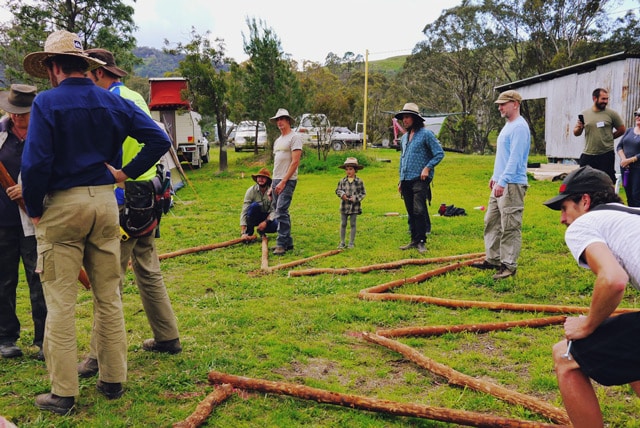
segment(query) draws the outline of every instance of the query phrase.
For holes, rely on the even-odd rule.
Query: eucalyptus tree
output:
[[[178,71],[182,76],[188,79],[191,92],[193,108],[199,112],[203,117],[215,117],[218,138],[220,142],[219,167],[220,171],[226,171],[228,167],[226,148],[227,94],[227,78],[223,69],[227,60],[224,55],[225,51],[223,39],[215,39],[215,47],[210,40],[210,31],[200,35],[192,26],[191,39],[187,44],[178,43],[171,49],[169,41],[165,41],[165,52],[171,54],[183,54],[184,58],[179,64]]]
[[[483,17],[481,6],[475,5],[468,1],[463,1],[461,5],[446,10],[433,22],[424,27],[425,40],[417,45],[412,55],[408,58],[404,69],[398,79],[404,87],[404,92],[411,95],[411,101],[415,102],[427,112],[440,113],[460,112],[460,116],[451,116],[445,121],[447,141],[442,141],[459,149],[484,150],[488,134],[497,124],[492,120],[491,107],[492,88],[498,82],[492,70],[492,59],[485,41],[492,36]]]
[[[279,108],[286,108],[293,117],[304,112],[305,102],[294,68],[295,63],[286,57],[282,49],[280,41],[275,32],[262,21],[254,19],[246,19],[249,30],[248,36],[242,33],[244,51],[249,57],[247,61],[232,70],[234,80],[237,78],[233,92],[242,101],[234,105],[242,105],[245,110],[241,112],[234,112],[235,117],[242,116],[252,120],[261,120],[268,122],[267,118],[271,117]],[[278,131],[273,124],[267,125],[269,145],[277,137]]]
[[[49,33],[58,30],[65,30],[77,33],[82,40],[84,48],[100,47],[112,51],[122,68],[130,70],[140,61],[131,52],[137,43],[132,33],[137,29],[133,19],[134,7],[120,0],[68,0],[64,1],[52,0],[8,0],[5,7],[11,15],[10,21],[1,24],[0,33],[0,57],[6,68],[5,73],[8,82],[19,81],[45,85],[44,80],[35,80],[22,70],[22,58],[28,53],[42,50],[43,43]]]

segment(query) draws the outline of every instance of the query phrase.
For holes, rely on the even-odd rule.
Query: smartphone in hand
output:
[[[581,114],[578,115],[578,119],[583,125],[585,124],[584,120],[584,116]]]

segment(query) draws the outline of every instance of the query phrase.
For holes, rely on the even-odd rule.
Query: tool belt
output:
[[[150,235],[159,225],[162,215],[168,212],[172,204],[170,172],[164,170],[163,164],[157,164],[156,169],[156,175],[153,179],[145,181],[125,181],[125,200],[124,207],[120,211],[120,224],[122,231],[122,239],[126,241],[130,237],[138,238]]]

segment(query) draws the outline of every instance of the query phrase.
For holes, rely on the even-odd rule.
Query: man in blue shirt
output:
[[[435,166],[439,164],[444,157],[444,152],[434,133],[424,127],[424,120],[421,116],[417,105],[413,103],[406,103],[401,111],[394,116],[402,123],[407,132],[403,136],[401,141],[402,151],[400,162],[400,181],[398,187],[404,201],[409,218],[409,225],[411,236],[411,242],[399,248],[403,250],[417,248],[420,253],[426,252],[425,242],[426,236],[432,230],[426,202],[431,200],[430,185],[433,179]]]
[[[530,132],[528,124],[520,114],[521,96],[517,91],[509,90],[502,93],[495,102],[498,106],[501,116],[507,120],[498,137],[494,169],[489,185],[491,192],[487,210],[484,219],[485,260],[471,265],[480,269],[498,269],[493,279],[502,279],[515,275],[522,243],[521,232],[525,193],[528,187],[527,172],[527,163],[530,146]]]
[[[123,393],[122,383],[127,377],[127,344],[120,292],[120,241],[118,207],[113,192],[114,184],[139,176],[152,167],[171,145],[167,136],[150,117],[131,102],[94,85],[85,75],[89,71],[106,63],[87,56],[77,35],[63,30],[51,33],[44,44],[44,51],[29,54],[22,60],[25,71],[35,77],[49,79],[54,89],[39,93],[33,103],[29,129],[22,159],[23,196],[28,213],[36,227],[38,247],[38,267],[49,312],[46,321],[43,349],[51,381],[51,393],[39,394],[35,401],[38,408],[60,414],[69,414],[73,410],[79,385],[76,368],[77,354],[75,311],[78,273],[83,264],[92,284],[94,319],[99,367],[98,391],[110,399],[119,398]],[[128,135],[145,144],[139,155],[122,167],[122,143]]]

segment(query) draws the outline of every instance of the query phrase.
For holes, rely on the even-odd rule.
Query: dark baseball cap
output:
[[[559,189],[559,194],[543,203],[545,205],[554,210],[560,210],[563,202],[566,198],[573,195],[598,192],[601,191],[614,191],[614,185],[608,175],[601,171],[588,166],[584,166],[573,171],[565,177]]]

